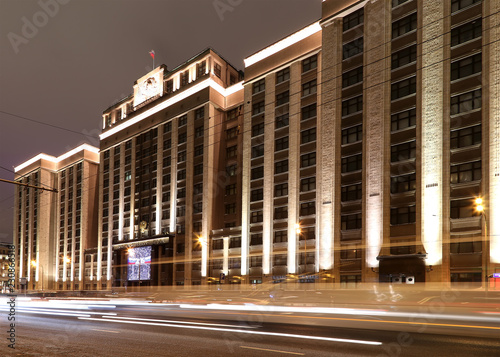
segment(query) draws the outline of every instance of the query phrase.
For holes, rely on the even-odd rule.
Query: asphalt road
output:
[[[417,319],[412,311],[360,310],[355,309],[319,311],[278,307],[228,307],[186,306],[159,304],[85,305],[53,305],[43,302],[35,306],[18,308],[16,312],[16,350],[7,347],[8,342],[4,337],[0,350],[0,356],[246,356],[432,356],[500,356],[500,327],[498,316],[479,316],[471,311],[462,310],[460,315],[451,311],[430,314],[420,313]],[[2,327],[7,326],[3,312]]]

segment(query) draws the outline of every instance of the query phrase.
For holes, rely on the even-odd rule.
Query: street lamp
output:
[[[41,289],[43,292],[43,267],[41,264],[40,266],[41,274],[40,272],[41,280]],[[36,260],[31,260],[31,265],[35,268],[37,268],[38,264]]]
[[[488,291],[489,279],[488,275],[489,253],[489,243],[487,235],[487,222],[484,205],[483,204],[483,200],[481,197],[477,197],[474,202],[475,202],[475,210],[480,213],[484,222],[484,232],[485,250],[484,255],[485,253],[485,287],[485,291]]]

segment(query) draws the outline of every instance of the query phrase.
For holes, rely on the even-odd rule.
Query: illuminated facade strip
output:
[[[122,130],[131,126],[173,105],[206,88],[210,87],[218,92],[225,97],[243,89],[242,81],[226,89],[221,86],[212,79],[208,78],[183,92],[155,106],[140,114],[121,124],[114,127],[99,136],[101,140],[108,138],[108,137],[117,133]]]
[[[319,21],[307,27],[264,49],[249,57],[244,60],[245,67],[248,67],[278,52],[308,37],[322,30]]]

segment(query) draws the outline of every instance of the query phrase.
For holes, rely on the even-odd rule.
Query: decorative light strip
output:
[[[49,161],[55,163],[57,163],[81,151],[86,150],[96,153],[99,153],[99,149],[88,144],[82,144],[76,148],[56,158],[56,157],[49,155],[41,153],[29,160],[14,168],[14,171],[17,172],[23,169],[41,159]]]
[[[278,52],[308,37],[318,32],[322,29],[318,21],[291,35],[264,49],[245,59],[244,60],[245,67],[248,67]]]
[[[100,134],[100,139],[102,140],[106,138],[151,116],[162,110],[167,108],[192,95],[208,87],[211,87],[225,97],[243,89],[243,82],[240,82],[232,86],[225,89],[211,78],[208,78],[185,91],[159,104],[121,124],[116,126],[104,133]]]

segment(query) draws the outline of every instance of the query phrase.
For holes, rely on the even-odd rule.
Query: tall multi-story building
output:
[[[361,282],[461,282],[482,284],[494,273],[500,273],[500,103],[500,2],[484,0],[324,0],[321,19],[245,58],[245,77],[210,48],[170,71],[162,65],[134,82],[134,93],[103,111],[99,173],[98,230],[85,254],[85,289],[103,289],[132,286],[191,285],[210,283],[257,283],[294,277],[300,282],[318,282],[348,286]],[[36,199],[20,189],[16,201],[16,243],[23,259],[19,266],[22,276],[29,277],[37,236],[32,225],[34,214],[50,215],[48,211],[34,213],[24,201]],[[22,173],[51,185],[59,185],[56,177],[23,166]],[[62,279],[76,275],[60,261],[52,263]],[[58,259],[69,254],[68,245],[60,245]],[[58,288],[71,288],[68,282],[58,280]],[[60,220],[58,231],[62,234],[64,221]],[[481,212],[475,199],[482,198]],[[49,201],[49,192],[39,197]],[[53,227],[47,223],[37,230]]]
[[[145,285],[197,285],[209,277],[210,238],[212,230],[230,229],[240,224],[240,210],[237,197],[242,188],[237,178],[241,169],[241,142],[239,130],[243,96],[242,74],[211,49],[207,49],[169,72],[165,66],[158,67],[135,82],[133,94],[104,111],[101,144],[100,186],[98,252],[97,257],[97,289],[104,288]]]
[[[16,182],[41,188],[16,185],[14,227],[14,243],[16,247],[16,286],[29,289],[44,290],[50,289],[69,290],[77,290],[84,289],[86,284],[83,269],[84,250],[97,245],[97,213],[95,209],[98,192],[98,148],[84,144],[58,157],[40,154],[16,167]]]

